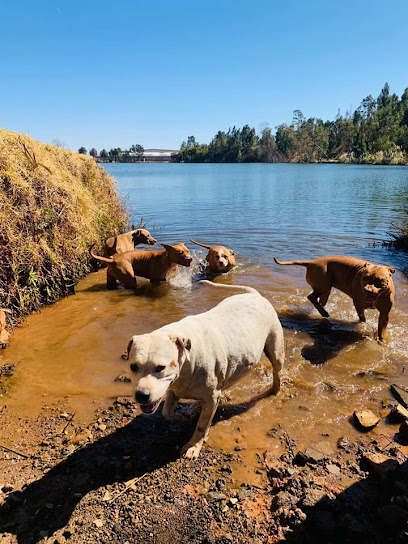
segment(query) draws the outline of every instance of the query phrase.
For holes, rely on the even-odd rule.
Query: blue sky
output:
[[[362,0],[335,2],[311,0],[261,1],[222,0],[202,2],[190,1],[124,1],[115,3],[103,1],[23,1],[2,0],[0,7],[1,18],[0,127],[24,133],[45,142],[59,141],[75,151],[81,146],[98,149],[116,147],[127,148],[138,143],[146,147],[178,149],[182,141],[193,134],[200,143],[208,143],[218,130],[248,124],[259,130],[265,123],[272,127],[291,120],[293,109],[301,109],[305,115],[333,120],[338,110],[355,109],[367,94],[377,97],[386,80],[399,97],[408,85],[408,1]]]

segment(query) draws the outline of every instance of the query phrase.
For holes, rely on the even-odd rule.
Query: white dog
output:
[[[277,393],[280,388],[280,371],[284,362],[284,343],[282,327],[272,304],[251,287],[220,285],[203,279],[202,283],[220,288],[237,289],[245,292],[227,298],[215,307],[204,313],[187,317],[177,322],[169,324],[148,334],[133,336],[128,345],[127,354],[135,388],[134,395],[144,413],[153,414],[167,391],[162,414],[166,419],[174,419],[176,404],[180,398],[202,400],[202,410],[193,436],[181,450],[180,454],[192,459],[197,458],[208,433],[210,425],[220,399],[221,391],[231,386],[240,378],[249,372],[260,359],[263,351],[273,365],[273,385],[268,394]]]

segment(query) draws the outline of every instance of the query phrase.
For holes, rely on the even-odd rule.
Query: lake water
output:
[[[408,168],[367,166],[260,164],[219,165],[157,164],[105,164],[105,168],[117,181],[119,191],[126,198],[136,224],[142,219],[160,243],[187,242],[195,257],[195,266],[181,270],[179,276],[167,284],[156,287],[142,279],[136,294],[123,289],[107,292],[105,269],[90,275],[78,285],[76,294],[32,316],[13,334],[11,346],[1,355],[4,363],[18,361],[9,396],[5,400],[11,410],[35,414],[44,403],[51,404],[64,397],[78,422],[91,418],[96,405],[107,404],[116,396],[130,394],[130,384],[113,382],[114,377],[127,372],[127,366],[120,357],[131,335],[147,332],[188,315],[205,311],[230,294],[197,283],[198,262],[207,252],[189,242],[190,237],[210,245],[221,244],[236,250],[237,269],[217,278],[216,282],[253,285],[275,306],[284,329],[286,348],[286,359],[281,393],[278,397],[265,399],[234,417],[219,421],[210,430],[209,447],[229,451],[239,446],[245,462],[237,479],[253,480],[257,454],[268,450],[282,452],[280,437],[283,431],[296,440],[299,447],[326,440],[333,448],[341,435],[357,437],[359,433],[349,421],[354,409],[367,408],[384,416],[382,401],[391,399],[389,385],[394,382],[408,387],[408,344],[406,331],[408,322],[408,281],[401,271],[407,267],[407,255],[381,245],[393,225],[403,221],[408,192]],[[312,258],[329,254],[344,254],[395,266],[396,301],[390,319],[388,344],[382,346],[375,339],[378,312],[367,311],[367,324],[359,324],[350,298],[334,290],[327,306],[331,319],[322,319],[307,299],[310,290],[302,267],[278,267],[273,260],[274,255],[283,260]],[[263,359],[258,369],[228,392],[229,402],[239,406],[268,386],[267,362]],[[392,437],[398,429],[383,418],[374,431]],[[20,402],[22,398],[31,398],[29,407]],[[281,429],[276,435],[267,432],[272,428]]]
[[[305,164],[104,164],[105,169],[117,180],[120,192],[128,197],[136,223],[142,216],[150,228],[159,227],[157,234],[166,242],[188,241],[190,237],[207,243],[231,246],[246,260],[265,266],[272,266],[274,253],[287,260],[296,257],[313,258],[323,254],[346,254],[379,261],[384,260],[398,267],[404,267],[405,256],[377,247],[373,248],[373,244],[389,238],[388,233],[393,223],[399,224],[404,218],[404,207],[408,202],[408,167],[397,167]]]

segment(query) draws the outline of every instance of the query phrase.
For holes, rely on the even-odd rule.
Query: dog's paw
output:
[[[189,459],[193,460],[198,458],[201,450],[202,445],[200,444],[196,444],[192,446],[188,443],[180,450],[180,456]]]

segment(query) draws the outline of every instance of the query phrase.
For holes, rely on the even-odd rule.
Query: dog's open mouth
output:
[[[141,404],[139,405],[143,413],[148,414],[153,414],[157,409],[161,401],[161,398],[151,404]]]

